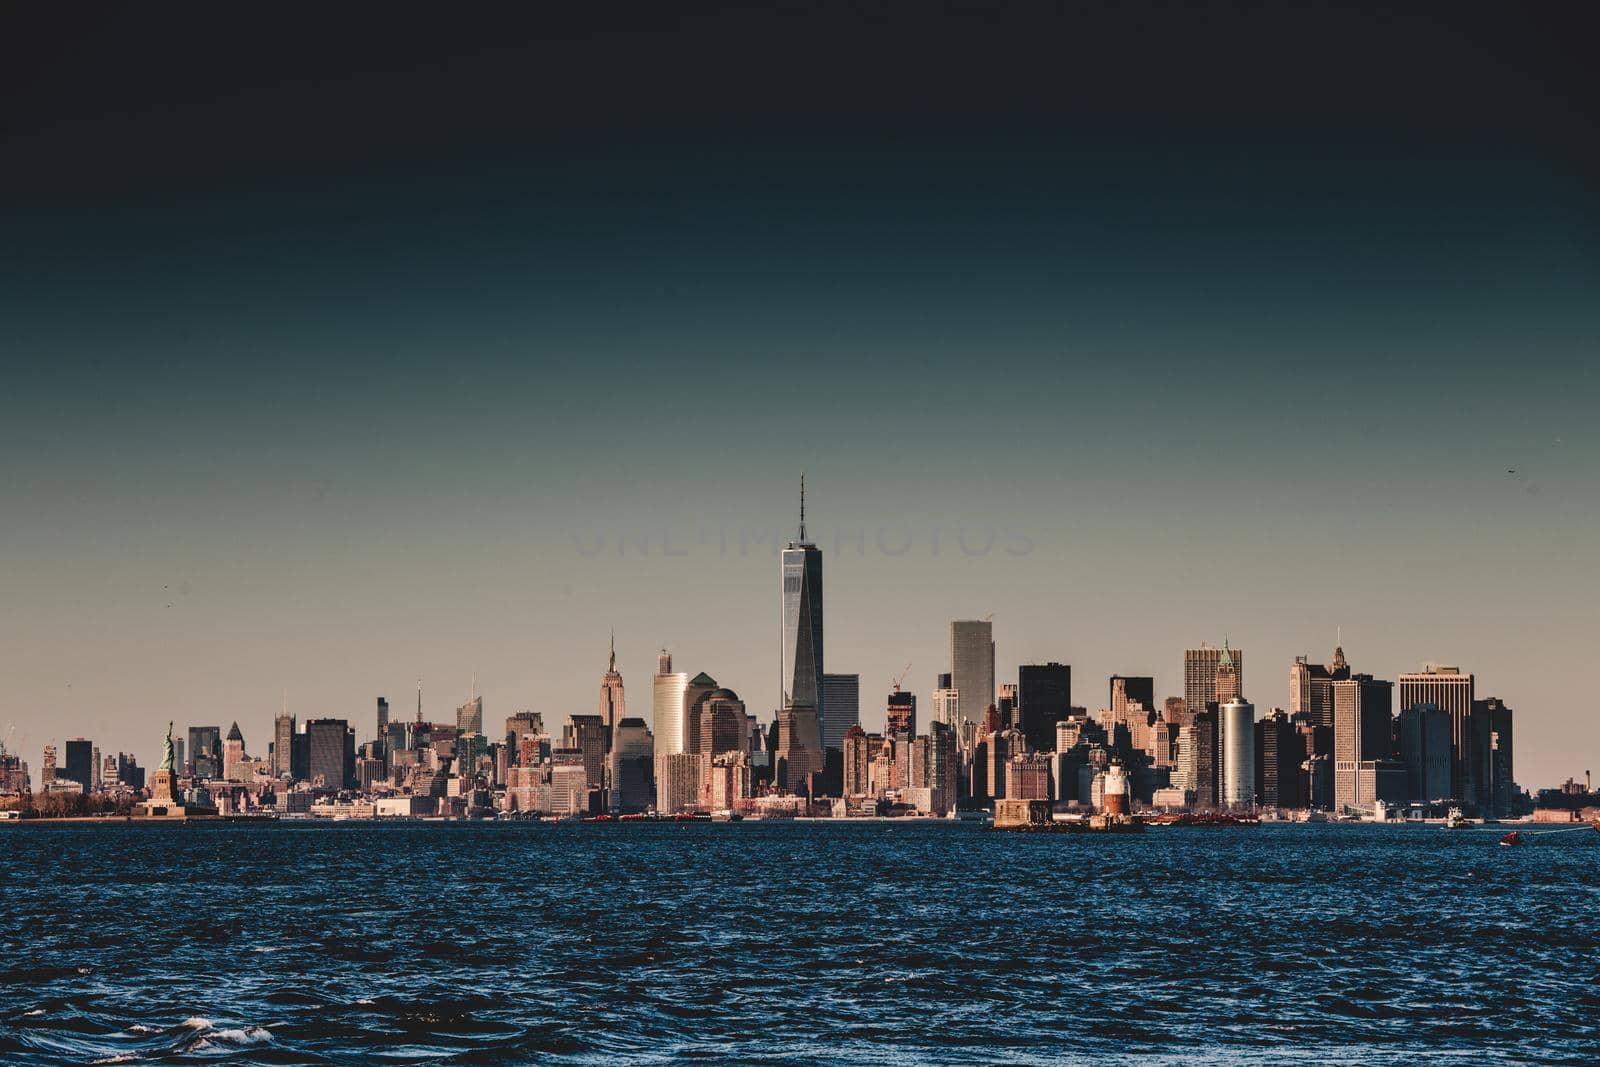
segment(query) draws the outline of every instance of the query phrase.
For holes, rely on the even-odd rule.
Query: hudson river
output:
[[[370,1064],[666,1061],[678,1057],[735,1063],[1280,1062],[1374,1063],[1511,1061],[1594,1064],[1600,1052],[1600,833],[1552,833],[1523,848],[1497,847],[1498,831],[1340,825],[1165,829],[1127,837],[996,834],[961,825],[745,823],[741,824],[0,826],[0,1061],[6,1064],[157,1063]]]

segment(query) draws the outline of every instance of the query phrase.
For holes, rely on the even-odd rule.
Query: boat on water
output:
[[[1499,844],[1503,846],[1516,846],[1526,844],[1530,838],[1518,831],[1511,831],[1505,835],[1499,840]]]
[[[1459,807],[1450,807],[1444,825],[1448,829],[1463,829],[1471,826],[1470,822]]]

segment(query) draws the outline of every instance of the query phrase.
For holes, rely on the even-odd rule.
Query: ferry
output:
[[[1450,807],[1444,824],[1446,829],[1462,829],[1471,827],[1471,823],[1464,815],[1460,807]]]

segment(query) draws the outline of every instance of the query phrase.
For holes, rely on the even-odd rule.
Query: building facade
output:
[[[959,718],[982,722],[988,707],[994,702],[996,693],[995,664],[995,648],[991,622],[987,620],[957,620],[950,624],[952,689],[957,690],[957,712]]]
[[[792,705],[812,707],[821,723],[828,719],[823,691],[824,657],[824,625],[822,555],[816,545],[807,540],[805,529],[804,483],[802,478],[800,520],[797,536],[781,553],[782,598],[781,605],[782,632],[780,708]]]
[[[1219,702],[1217,687],[1218,670],[1226,652],[1231,662],[1236,695],[1243,692],[1243,654],[1241,649],[1225,647],[1215,648],[1203,645],[1199,648],[1185,650],[1183,667],[1185,714],[1190,717]]]
[[[685,697],[690,677],[684,672],[673,672],[672,656],[663,648],[658,658],[658,669],[653,682],[653,721],[656,757],[680,754],[688,751],[688,725],[686,713]]]
[[[1053,661],[1045,664],[1027,664],[1019,666],[1017,696],[1022,732],[1030,749],[1036,752],[1051,751],[1054,745],[1056,725],[1069,717],[1071,706],[1071,666]]]
[[[860,674],[823,674],[822,679],[822,706],[825,710],[822,719],[822,743],[825,748],[842,750],[844,738],[851,727],[859,724],[860,710]]]
[[[1393,682],[1376,680],[1369,675],[1357,675],[1333,682],[1334,706],[1333,732],[1334,804],[1337,811],[1371,811],[1375,800],[1384,799],[1363,790],[1362,763],[1389,759],[1392,755],[1393,713]]]
[[[1256,799],[1255,713],[1253,704],[1235,697],[1219,706],[1222,741],[1222,758],[1220,778],[1221,804],[1229,808],[1246,808],[1254,806]]]

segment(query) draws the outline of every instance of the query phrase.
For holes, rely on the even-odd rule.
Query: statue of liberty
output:
[[[163,758],[158,770],[173,771],[174,755],[174,745],[172,735],[173,722],[169,721],[169,725],[164,744]]]

